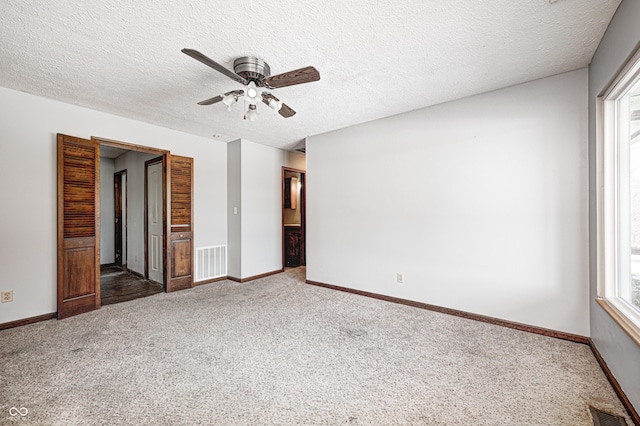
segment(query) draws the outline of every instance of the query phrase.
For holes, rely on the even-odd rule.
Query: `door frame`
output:
[[[116,265],[122,267],[128,264],[125,258],[123,261],[123,246],[124,248],[124,253],[127,253],[128,234],[126,228],[128,221],[128,189],[122,187],[122,176],[127,176],[127,169],[125,169],[114,173],[114,203],[116,223],[115,224],[114,239],[115,245],[114,261]],[[119,215],[126,217],[124,221],[125,225],[123,229],[123,226],[122,216],[118,222]],[[125,210],[122,209],[122,200],[123,196],[125,200]],[[120,250],[120,265],[118,265],[118,247]],[[118,245],[118,241],[120,241],[120,247]],[[123,230],[125,238],[123,238]]]
[[[119,141],[93,136],[91,140],[98,144],[122,149],[159,155],[162,160],[163,210],[163,288],[166,293],[167,289],[167,277],[170,276],[170,265],[167,264],[167,259],[170,259],[170,243],[167,224],[170,223],[170,216],[171,214],[169,206],[170,192],[170,185],[166,185],[170,180],[170,151],[146,146],[137,145]],[[145,219],[144,226],[145,230],[144,234],[145,242],[145,278],[148,277],[147,247],[146,210],[146,166],[145,169]]]
[[[163,163],[162,171],[163,175],[162,182],[163,229],[163,233],[166,233],[167,231],[167,221],[164,219],[167,212],[166,171],[164,155],[145,161],[144,172],[144,265],[145,263],[144,271],[145,279],[149,279],[149,273],[148,256],[149,258],[148,247],[148,167],[156,164]],[[164,234],[163,235],[163,252],[162,256],[163,260],[163,287],[166,292],[167,285],[167,277],[165,263],[168,260],[165,253],[167,245],[167,239]]]
[[[302,242],[302,247],[301,266],[306,266],[306,171],[304,170],[283,166],[281,174],[281,222],[282,244],[282,269],[284,272],[285,264],[285,228],[284,223],[285,189],[285,172],[300,173],[300,179],[301,187],[300,196],[301,220]]]
[[[193,158],[188,157],[171,156],[170,151],[92,136],[90,140],[62,134],[56,135],[57,166],[57,260],[58,274],[57,278],[58,320],[100,308],[100,263],[99,259],[100,245],[100,151],[101,145],[127,150],[157,154],[162,157],[163,193],[163,231],[166,235],[163,239],[163,265],[164,291],[168,292],[193,287],[193,269],[194,265],[193,238]],[[82,241],[65,241],[64,228],[65,219],[64,200],[64,179],[65,173],[63,152],[65,142],[91,148],[93,160],[89,159],[85,163],[93,162],[93,182],[91,186],[95,187],[93,206],[94,211],[93,230],[91,245],[85,242],[86,238],[81,235],[77,238]],[[184,264],[179,271],[184,275],[186,271],[189,276],[176,277],[183,281],[176,285],[171,281],[173,266],[167,259],[173,260],[173,234],[167,230],[172,220],[171,208],[173,207],[171,190],[173,157],[177,165],[176,174],[184,179],[184,165],[179,164],[186,162],[189,175],[190,205],[189,246],[190,250],[186,250],[189,256],[186,270]],[[94,270],[88,273],[95,277],[94,286],[89,294],[82,294],[67,300],[75,303],[68,310],[64,309],[64,292],[67,288],[66,277],[66,254],[69,249],[86,248],[93,250]],[[75,281],[82,274],[86,275],[88,271],[81,266],[73,270]],[[181,257],[181,262],[184,258],[184,241],[175,241],[183,244],[175,250]],[[177,237],[183,239],[184,233],[177,232]],[[88,228],[91,224],[87,223],[83,228]],[[178,212],[180,208],[179,202],[176,208]],[[185,286],[185,279],[190,279]],[[84,178],[89,174],[83,172]]]

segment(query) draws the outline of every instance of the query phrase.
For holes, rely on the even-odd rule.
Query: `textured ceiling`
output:
[[[144,0],[132,2],[112,0],[2,0],[0,23],[0,86],[14,89],[227,142],[241,138],[289,150],[307,136],[320,133],[584,67],[587,66],[620,0],[462,0],[346,1],[342,0],[216,1]],[[241,101],[228,113],[223,104],[201,107],[197,102],[242,86],[180,52],[185,47],[196,49],[232,70],[233,59],[248,54],[267,60],[273,75],[313,64],[322,75],[319,82],[277,89],[272,92],[299,113],[288,120],[273,114],[261,103],[259,122],[244,122]]]

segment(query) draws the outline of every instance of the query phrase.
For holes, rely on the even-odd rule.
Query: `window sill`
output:
[[[617,306],[615,302],[604,298],[599,297],[595,300],[629,336],[639,347],[640,345],[640,327],[631,320],[629,318],[627,314],[625,314],[621,308]]]

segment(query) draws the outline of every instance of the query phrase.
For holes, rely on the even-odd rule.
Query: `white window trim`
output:
[[[620,227],[618,211],[618,189],[620,185],[618,169],[618,100],[629,90],[640,75],[640,47],[635,51],[614,79],[597,99],[596,106],[596,115],[597,215],[597,302],[624,330],[640,347],[640,311],[618,296],[617,288],[620,260],[620,253],[618,253],[618,231]],[[608,117],[614,117],[614,120],[605,121],[605,112]]]

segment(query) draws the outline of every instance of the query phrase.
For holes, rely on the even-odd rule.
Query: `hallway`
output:
[[[147,280],[128,271],[124,270],[117,266],[113,265],[101,265],[101,276],[100,280],[101,300],[101,306],[133,300],[164,292],[162,284]]]

